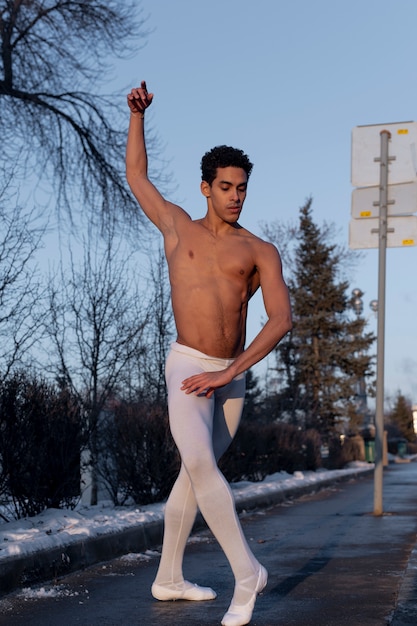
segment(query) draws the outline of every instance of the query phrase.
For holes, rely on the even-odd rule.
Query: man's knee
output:
[[[187,458],[182,457],[182,461],[191,481],[194,482],[200,480],[205,480],[210,473],[217,470],[217,463],[211,450],[209,451],[194,450],[185,457]]]

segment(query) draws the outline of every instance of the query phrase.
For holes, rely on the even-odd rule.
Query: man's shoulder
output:
[[[273,265],[277,264],[280,265],[281,261],[279,252],[276,246],[271,242],[260,237],[249,231],[244,229],[243,235],[249,245],[254,262],[257,267]]]
[[[243,227],[240,227],[239,234],[244,237],[254,246],[261,249],[268,250],[276,249],[276,246],[272,243],[260,237],[247,229]]]

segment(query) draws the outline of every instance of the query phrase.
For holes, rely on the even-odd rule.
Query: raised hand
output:
[[[127,97],[128,106],[133,114],[143,114],[145,110],[149,107],[152,102],[154,93],[148,93],[146,85],[146,81],[142,81],[141,86],[137,88],[133,88]]]

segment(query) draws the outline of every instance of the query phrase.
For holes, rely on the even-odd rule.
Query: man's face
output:
[[[243,169],[236,167],[217,168],[217,174],[211,185],[203,181],[201,187],[202,192],[207,198],[209,208],[222,220],[229,223],[234,223],[238,221],[246,196],[247,188],[247,177],[246,173]]]

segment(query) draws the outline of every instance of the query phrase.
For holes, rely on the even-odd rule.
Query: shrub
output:
[[[308,429],[304,435],[304,444],[305,468],[306,470],[315,471],[322,466],[321,445],[321,438],[320,434],[317,430],[313,429]]]
[[[106,459],[101,473],[115,504],[124,502],[130,497],[138,504],[147,504],[160,501],[166,498],[171,489],[179,470],[179,457],[170,433],[166,408],[155,405],[121,403],[116,407],[112,416],[107,419],[106,433],[103,440]]]
[[[326,469],[339,469],[344,467],[349,462],[360,460],[364,460],[363,453],[358,437],[354,436],[355,437],[348,437],[341,441],[340,437],[334,437],[329,440],[329,455],[326,464]]]
[[[314,470],[321,466],[320,445],[320,436],[316,431],[312,430],[305,432],[291,425],[281,423],[263,424],[247,422],[242,422],[235,438],[229,449],[222,458],[219,465],[228,480],[234,482],[241,480],[261,481],[268,475],[281,471],[292,473],[297,470]]]
[[[81,412],[75,400],[68,391],[22,372],[18,372],[0,386],[0,483],[3,498],[12,500],[15,518],[36,515],[47,507],[73,506],[80,492]]]

